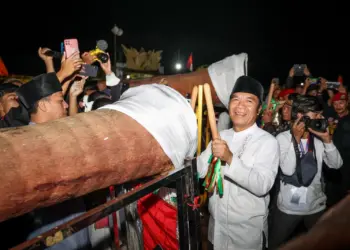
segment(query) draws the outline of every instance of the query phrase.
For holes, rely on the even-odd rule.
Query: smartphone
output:
[[[304,74],[304,69],[306,68],[306,64],[295,64],[293,65],[294,71],[294,75],[297,76],[303,76]]]
[[[70,57],[71,55],[77,51],[79,52],[78,40],[76,39],[65,39],[64,42],[64,47],[66,55],[66,58]]]
[[[64,43],[65,42],[61,42],[60,47],[62,49],[59,51],[63,54],[65,50]]]
[[[83,76],[94,77],[96,77],[98,72],[98,67],[94,65],[86,64],[82,64],[81,70],[80,70],[79,74]]]
[[[332,88],[336,89],[339,88],[340,84],[340,82],[326,82],[327,84],[327,88]]]
[[[309,78],[310,82],[310,84],[318,84],[320,81],[320,79],[318,78]]]

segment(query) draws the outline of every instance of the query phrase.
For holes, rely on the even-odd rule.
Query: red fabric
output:
[[[279,97],[284,97],[290,94],[295,93],[295,89],[285,89],[281,91],[279,95]]]
[[[338,77],[338,80],[337,81],[341,83],[343,83],[343,78],[340,74]]]
[[[101,219],[95,223],[95,229],[97,229],[108,228],[109,226],[109,222],[108,217],[105,217]]]
[[[144,250],[153,250],[159,244],[163,249],[172,250],[179,250],[178,241],[176,236],[177,222],[177,210],[173,207],[157,196],[153,194],[150,194],[145,196],[138,200],[138,212],[143,224],[143,232]]]
[[[191,53],[187,61],[187,67],[186,65],[187,69],[189,69],[191,71],[193,71],[193,57],[192,53]]]
[[[346,100],[347,102],[348,98],[348,97],[346,93],[343,93],[339,92],[335,94],[332,99],[332,102],[342,100]]]
[[[0,57],[0,76],[7,76],[9,75],[6,67],[2,59]]]

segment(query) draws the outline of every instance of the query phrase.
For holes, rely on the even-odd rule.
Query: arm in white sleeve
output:
[[[199,178],[203,178],[206,176],[208,169],[209,165],[208,161],[212,152],[211,148],[212,142],[210,142],[205,150],[197,158],[197,170]]]
[[[279,161],[279,150],[278,143],[274,137],[266,138],[265,136],[261,139],[263,140],[262,144],[255,153],[255,161],[253,166],[247,166],[244,161],[236,156],[233,157],[230,166],[226,165],[224,168],[224,175],[228,177],[236,183],[245,189],[249,191],[255,195],[260,197],[266,195],[270,190],[274,184],[278,169]]]
[[[338,150],[333,143],[333,142],[329,143],[324,143],[324,148],[323,159],[327,166],[331,168],[338,169],[343,165],[343,161],[341,156]]]
[[[113,72],[111,74],[107,75],[106,76],[106,85],[110,87],[115,86],[119,84],[120,80],[118,77],[117,78]]]
[[[289,133],[281,133],[276,138],[279,144],[280,156],[280,167],[283,174],[289,176],[293,175],[296,169],[296,155],[293,144],[291,134]]]

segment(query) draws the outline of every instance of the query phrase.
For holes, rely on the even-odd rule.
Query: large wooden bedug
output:
[[[166,172],[173,168],[172,162],[152,135],[141,125],[125,114],[114,110],[98,110],[42,124],[4,130],[0,134],[0,151],[1,155],[0,170],[0,222],[5,220],[28,212],[40,207],[44,207],[103,188],[143,177],[154,175]],[[130,82],[131,87],[146,84],[164,82],[185,96],[191,93],[194,86],[206,83],[210,85],[214,103],[220,103],[210,76],[206,68],[196,72],[182,75],[168,76]]]
[[[165,172],[174,168],[158,143],[148,131],[134,120],[122,113],[112,110],[100,110],[93,112],[85,113],[46,123],[18,128],[10,129],[0,134],[0,150],[2,160],[0,164],[0,221],[23,214],[39,207],[47,206],[103,188],[128,181]]]
[[[191,94],[193,87],[206,83],[210,85],[211,89],[212,97],[214,104],[222,104],[218,97],[207,69],[203,69],[192,73],[175,75],[165,76],[159,76],[145,79],[141,80],[130,80],[129,83],[130,87],[132,87],[146,84],[157,83],[164,83],[180,92],[184,96]]]

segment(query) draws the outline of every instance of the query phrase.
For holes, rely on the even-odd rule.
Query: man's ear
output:
[[[2,101],[0,101],[0,114],[1,116],[3,112],[4,114],[4,109]]]
[[[38,103],[38,109],[39,109],[44,112],[48,111],[47,110],[47,105],[46,107],[47,102],[43,100],[40,100]]]
[[[259,115],[260,114],[262,109],[262,105],[261,104],[258,106],[258,110],[257,114]]]

